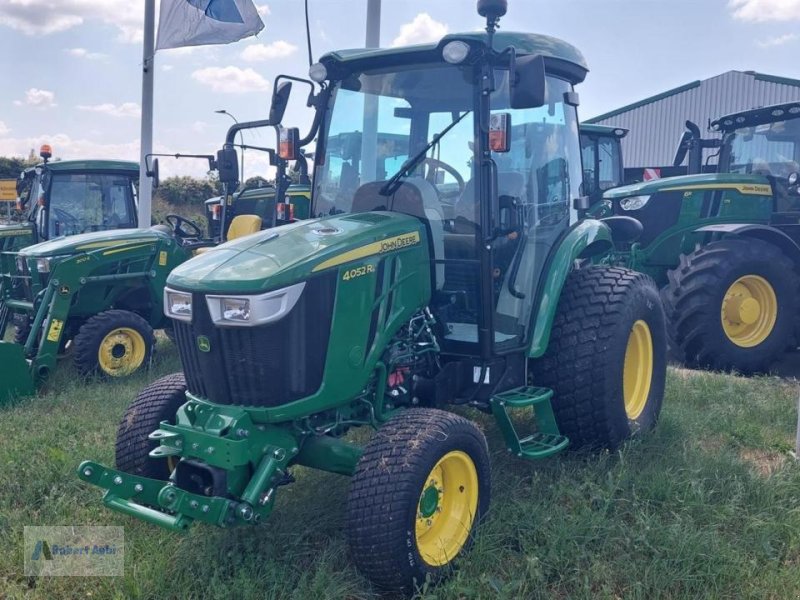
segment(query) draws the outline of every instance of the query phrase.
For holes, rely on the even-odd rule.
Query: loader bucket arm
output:
[[[133,280],[149,281],[156,277],[157,269],[163,268],[157,259],[163,246],[160,240],[156,239],[143,243],[124,244],[90,250],[63,260],[54,267],[47,286],[41,294],[41,299],[34,302],[33,323],[24,347],[10,342],[0,341],[0,405],[15,397],[31,395],[55,368],[59,349],[75,296],[86,286],[96,283],[112,284],[117,283],[127,283]],[[98,267],[107,264],[113,255],[113,260],[123,260],[131,264],[144,265],[138,269],[117,273],[97,275]]]

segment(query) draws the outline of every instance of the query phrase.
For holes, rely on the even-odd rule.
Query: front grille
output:
[[[681,213],[683,198],[683,192],[679,191],[657,192],[640,210],[628,211],[619,210],[618,214],[632,217],[640,221],[643,226],[643,233],[637,241],[643,246],[647,246],[666,230],[676,224]]]
[[[289,314],[277,322],[255,327],[217,327],[212,323],[204,296],[198,293],[193,296],[193,323],[174,321],[175,336],[183,365],[189,391],[214,403],[261,407],[274,407],[311,395],[320,388],[326,358],[335,296],[336,274],[335,270],[309,280],[300,298]],[[210,349],[206,352],[201,351],[198,341],[203,335],[208,338]]]

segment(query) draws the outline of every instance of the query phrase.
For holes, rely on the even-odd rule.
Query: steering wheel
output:
[[[465,182],[461,174],[452,166],[438,159],[427,157],[420,163],[429,166],[425,179],[436,188],[436,184],[434,174],[437,169],[441,169],[450,174],[454,177],[459,186],[458,197],[459,197],[463,194],[465,187]]]
[[[169,214],[165,219],[172,228],[175,235],[180,238],[202,238],[202,231],[198,225],[191,221],[181,216],[173,214]]]
[[[75,230],[79,229],[80,224],[80,220],[75,216],[60,208],[52,207],[53,212],[54,212],[57,219],[63,223],[63,227],[72,226]]]

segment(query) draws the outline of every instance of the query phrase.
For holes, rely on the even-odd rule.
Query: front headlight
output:
[[[225,326],[256,326],[278,321],[291,311],[298,301],[305,286],[305,281],[288,287],[258,295],[238,296],[228,296],[210,295],[206,297],[208,309],[212,320],[215,324]]]
[[[188,293],[180,292],[165,288],[164,297],[164,311],[167,316],[176,319],[186,321],[191,321],[192,315],[192,296]]]
[[[36,259],[36,268],[39,273],[50,273],[53,267],[61,260],[65,258],[69,258],[70,255],[58,255],[60,256],[41,257]]]
[[[651,196],[649,195],[642,195],[638,196],[634,196],[626,198],[620,201],[620,209],[627,211],[632,211],[639,210],[645,206],[648,202]]]

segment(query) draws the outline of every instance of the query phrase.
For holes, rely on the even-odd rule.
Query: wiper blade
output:
[[[385,196],[390,196],[396,191],[400,184],[400,180],[416,167],[426,156],[429,150],[437,144],[440,140],[445,135],[468,115],[472,111],[466,111],[461,115],[450,123],[447,127],[437,134],[416,154],[405,161],[397,172],[389,178],[379,191],[380,195]]]

